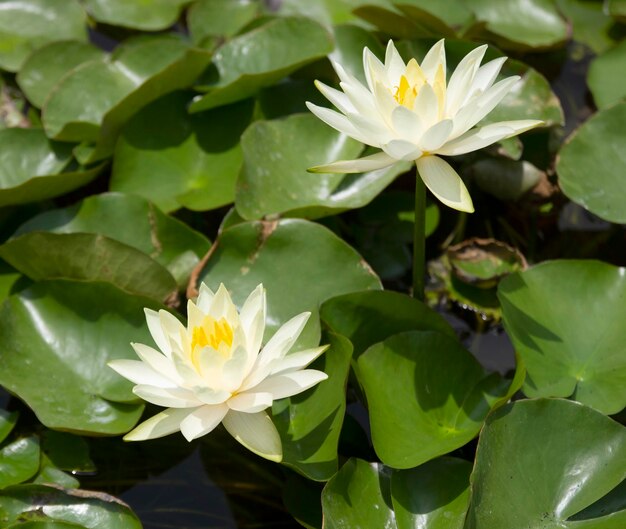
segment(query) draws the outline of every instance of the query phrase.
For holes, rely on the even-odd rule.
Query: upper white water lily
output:
[[[455,209],[472,212],[473,206],[471,198],[461,178],[449,164],[437,155],[452,156],[469,153],[543,124],[538,120],[507,121],[474,127],[494,109],[519,80],[519,76],[513,76],[494,83],[507,57],[498,58],[480,67],[487,45],[476,48],[463,58],[447,82],[444,40],[440,40],[429,50],[420,65],[414,58],[405,64],[392,42],[388,43],[384,65],[368,49],[364,48],[363,63],[367,87],[350,74],[339,64],[332,63],[340,79],[341,92],[316,81],[316,85],[322,93],[340,112],[307,103],[308,108],[319,118],[335,129],[365,144],[382,149],[379,153],[356,160],[341,161],[311,168],[311,172],[350,173],[370,171],[387,167],[400,160],[415,161],[421,178],[434,195],[445,204]]]
[[[250,450],[276,462],[282,460],[282,446],[278,432],[265,410],[276,400],[297,394],[328,378],[324,372],[304,368],[326,350],[326,346],[289,353],[311,314],[302,313],[285,323],[261,349],[266,317],[266,294],[261,284],[250,294],[239,314],[225,286],[221,285],[215,294],[203,283],[196,303],[189,301],[187,328],[170,312],[145,309],[148,328],[160,351],[143,344],[131,344],[141,360],[116,360],[108,363],[114,370],[137,385],[133,389],[134,393],[148,402],[169,408],[134,428],[124,439],[135,441],[161,437],[180,430],[188,441],[209,433],[221,422],[229,433]]]

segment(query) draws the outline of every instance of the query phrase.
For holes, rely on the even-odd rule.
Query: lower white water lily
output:
[[[135,441],[157,438],[179,431],[189,441],[209,433],[221,423],[231,435],[250,450],[266,458],[276,461],[282,461],[282,447],[280,437],[271,419],[265,411],[274,401],[300,393],[326,379],[327,375],[321,371],[304,368],[326,350],[327,346],[289,353],[305,325],[311,313],[299,314],[284,324],[261,349],[266,317],[266,294],[261,284],[250,294],[239,313],[223,284],[215,293],[202,283],[196,303],[188,301],[188,323],[186,327],[172,314],[164,310],[157,312],[145,308],[148,328],[160,351],[143,344],[131,344],[141,360],[114,360],[108,365],[136,385],[132,391],[144,400],[167,409],[139,425],[125,436],[124,440]]]
[[[311,168],[310,172],[329,173],[357,173],[385,168],[399,161],[415,161],[419,174],[427,187],[443,203],[457,210],[473,212],[472,200],[462,180],[453,168],[438,155],[456,156],[480,149],[543,124],[540,120],[504,121],[476,127],[502,100],[518,81],[520,76],[514,76],[495,82],[506,57],[499,58],[480,66],[488,46],[480,46],[464,57],[447,81],[444,40],[440,40],[430,49],[420,65],[414,58],[405,64],[392,42],[388,43],[384,64],[365,47],[363,57],[363,64],[367,87],[349,73],[339,64],[332,63],[340,81],[342,92],[316,81],[317,88],[340,112],[307,103],[308,108],[320,119],[337,130],[365,144],[382,149],[381,152],[355,160],[340,161]]]

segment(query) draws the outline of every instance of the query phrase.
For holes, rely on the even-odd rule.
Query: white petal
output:
[[[421,121],[417,114],[404,106],[397,105],[391,114],[391,118],[392,126],[400,137],[402,139],[409,141],[416,142],[421,136],[424,129]]]
[[[177,408],[170,408],[158,414],[143,422],[130,432],[125,435],[123,439],[126,441],[139,441],[158,438],[171,434],[180,430],[180,422],[194,410]]]
[[[228,407],[224,404],[213,406],[202,406],[196,409],[181,421],[180,428],[181,432],[188,442],[209,433],[220,423],[228,412]]]
[[[346,95],[342,92],[328,86],[316,80],[314,83],[320,92],[336,107],[343,113],[351,112],[355,112],[356,110]]]
[[[442,146],[447,140],[453,129],[453,121],[449,119],[445,119],[435,124],[425,131],[420,141],[420,148],[425,152],[433,152]]]
[[[347,117],[333,110],[315,105],[307,101],[306,103],[307,108],[317,117],[325,123],[338,131],[364,143],[365,138],[361,135]]]
[[[141,360],[159,374],[177,384],[181,381],[175,369],[172,360],[154,349],[146,345],[137,343],[131,343],[131,345]]]
[[[341,82],[340,86],[358,113],[366,113],[371,111],[371,109],[376,108],[376,102],[373,94],[365,87],[356,80],[355,83],[347,83]]]
[[[159,316],[161,327],[165,335],[170,342],[170,350],[177,346],[181,349],[183,349],[182,337],[187,335],[185,326],[171,313],[165,310],[159,310]]]
[[[373,111],[365,114],[350,113],[346,116],[358,133],[359,140],[368,145],[375,147],[380,147],[380,144],[391,139],[391,135],[388,126],[383,120],[380,114],[374,109]],[[356,140],[358,136],[354,136]]]
[[[439,105],[437,96],[430,85],[426,84],[419,91],[414,103],[413,108],[414,112],[419,116],[425,128],[430,127],[438,121],[439,111]]]
[[[499,122],[471,130],[465,134],[454,140],[449,142],[437,151],[437,154],[448,155],[459,155],[481,149],[503,139],[511,137],[519,134],[535,127],[543,125],[544,121],[534,120],[519,120],[513,121]]]
[[[253,392],[255,393],[244,393],[238,394],[230,398],[227,403],[228,407],[233,410],[245,413],[257,413],[266,409],[272,405],[273,399],[270,393]]]
[[[190,298],[187,303],[187,321],[188,319],[187,328],[190,332],[196,327],[201,325],[205,315],[193,301]]]
[[[222,422],[227,431],[239,442],[244,446],[256,454],[273,461],[278,462],[282,461],[282,446],[280,437],[276,428],[266,412],[262,412],[251,414],[238,412],[231,410],[224,418]]]
[[[309,369],[270,376],[254,387],[254,392],[266,392],[271,394],[274,400],[289,397],[298,394],[327,379],[328,375],[321,371]]]
[[[171,353],[171,345],[162,328],[160,318],[158,312],[145,307],[144,311],[149,331],[153,338],[156,344],[163,353],[169,356]]]
[[[412,161],[417,159],[422,155],[422,151],[415,143],[404,140],[398,140],[392,140],[382,146],[383,149],[388,155],[397,160]]]
[[[312,167],[307,171],[314,173],[358,173],[372,171],[385,168],[394,164],[398,161],[391,157],[384,152],[381,152],[355,160],[344,160],[324,165]]]
[[[274,362],[271,365],[270,374],[273,375],[293,371],[299,370],[307,366],[328,349],[328,345],[318,347],[288,354],[284,358]]]
[[[475,92],[479,91],[483,92],[492,86],[496,79],[504,63],[507,59],[507,57],[502,57],[493,60],[480,67],[476,74],[470,91],[470,95]]]
[[[194,388],[194,393],[196,396],[202,403],[210,405],[222,404],[231,397],[231,393],[227,391],[223,390],[215,389],[204,386],[199,388]]]
[[[363,64],[365,76],[370,89],[373,93],[376,83],[381,83],[388,86],[389,84],[384,66],[376,56],[366,47],[363,49]]]
[[[434,45],[430,49],[425,56],[420,66],[430,84],[433,84],[439,65],[443,67],[444,79],[446,72],[446,63],[445,48],[444,44],[445,40],[441,39]]]
[[[248,354],[244,347],[239,347],[234,350],[231,356],[223,365],[221,375],[221,384],[222,388],[232,392],[236,391],[240,387],[243,380],[247,373],[245,370],[248,358]]]
[[[175,408],[185,408],[196,407],[202,404],[195,396],[193,392],[180,388],[162,388],[154,386],[144,385],[138,385],[133,388],[133,393],[146,401],[159,406]]]
[[[242,307],[240,314],[240,323],[245,335],[246,341],[246,346],[249,356],[249,360],[248,370],[251,368],[261,347],[265,328],[266,310],[266,294],[262,284],[259,284],[255,289],[247,298]]]
[[[385,59],[385,68],[387,75],[387,77],[391,85],[398,85],[401,75],[403,75],[406,69],[406,65],[394,45],[393,41],[389,40],[386,50]]]
[[[381,121],[381,125],[392,125],[392,113],[399,105],[389,90],[382,83],[378,82],[374,88],[374,92],[376,107],[382,119]]]
[[[160,374],[142,361],[120,359],[111,361],[107,365],[125,378],[136,384],[144,384],[161,387],[172,388],[177,386],[172,381]]]
[[[446,95],[446,116],[453,117],[469,95],[469,91],[479,67],[481,61],[488,47],[487,45],[482,45],[473,50],[464,57],[451,76]]]
[[[304,312],[292,318],[280,327],[264,347],[259,356],[259,364],[266,365],[275,360],[284,357],[296,341],[300,335],[311,315],[311,312]]]
[[[471,198],[462,180],[453,168],[444,160],[436,156],[424,156],[416,162],[419,174],[425,184],[436,197],[442,202],[450,207],[461,211],[472,212],[474,211]]]
[[[201,311],[206,314],[213,299],[214,295],[213,291],[204,283],[201,283],[197,300],[196,304]]]
[[[233,327],[237,324],[239,319],[237,309],[232,300],[228,291],[224,285],[220,284],[207,312],[209,315],[217,320],[223,318]]]

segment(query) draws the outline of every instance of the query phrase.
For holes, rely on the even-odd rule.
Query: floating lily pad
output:
[[[333,27],[335,42],[335,48],[329,55],[329,59],[338,63],[349,73],[359,79],[362,83],[366,83],[365,75],[363,69],[363,48],[367,47],[374,55],[383,61],[385,54],[385,50],[378,39],[370,32],[360,27],[346,24]]]
[[[242,136],[242,145],[244,156],[244,166],[238,182],[236,201],[237,212],[243,217],[250,220],[270,215],[282,214],[315,218],[362,206],[368,203],[401,173],[409,169],[410,162],[400,163],[391,167],[357,175],[319,174],[307,173],[308,168],[338,159],[350,159],[358,157],[363,148],[361,144],[333,130],[311,114],[289,116],[283,120],[254,122]]]
[[[87,41],[86,15],[77,0],[3,0],[0,4],[0,68],[13,72],[18,71],[30,53],[49,42],[73,39],[83,41]]]
[[[539,183],[544,173],[528,161],[520,161],[497,158],[484,158],[472,164],[470,170],[475,181],[482,190],[501,200],[517,200]]]
[[[105,193],[100,195],[92,196],[71,207],[47,211],[34,217],[20,227],[15,236],[36,231],[49,231],[55,233],[83,233],[98,234],[118,241],[139,250],[167,268],[181,286],[185,285],[193,268],[210,248],[210,241],[201,234],[178,220],[168,216],[143,198],[119,193]]]
[[[411,468],[465,445],[477,435],[490,409],[506,395],[509,383],[496,374],[486,375],[477,360],[454,339],[439,332],[425,331],[413,331],[395,335],[367,349],[357,360],[357,376],[367,398],[374,447],[382,462],[394,468]]]
[[[428,36],[424,34],[424,29],[411,20],[399,9],[393,5],[392,0],[367,0],[358,2],[356,6],[353,10],[354,14],[365,20],[379,29],[384,33],[396,38],[411,39]]]
[[[18,416],[18,412],[9,412],[3,409],[0,409],[0,444],[4,441],[13,429],[17,421]]]
[[[197,112],[238,101],[250,97],[262,88],[273,84],[306,64],[323,57],[332,51],[333,46],[331,36],[322,26],[310,19],[294,17],[286,17],[272,20],[267,23],[233,39],[222,46],[215,54],[213,60],[218,79],[210,85],[201,85],[198,89],[209,93],[196,97],[190,108],[190,112]]]
[[[324,227],[304,220],[282,220],[273,222],[249,222],[236,225],[223,231],[219,238],[214,252],[199,276],[199,280],[207,283],[210,288],[216,289],[221,281],[228,286],[236,303],[241,304],[258,283],[263,283],[267,291],[267,315],[266,340],[287,320],[304,311],[311,311],[312,315],[295,347],[303,348],[316,346],[319,342],[320,330],[318,307],[324,301],[339,294],[363,290],[376,290],[381,288],[380,282],[368,266],[352,248]]]
[[[43,110],[43,122],[48,136],[65,141],[96,142],[96,147],[85,145],[75,152],[83,164],[110,156],[122,125],[139,110],[164,94],[189,86],[210,61],[210,52],[190,47],[181,38],[171,35],[159,36],[142,36],[127,41],[118,47],[109,59],[97,60],[84,63],[65,76],[49,96]]]
[[[528,374],[523,390],[529,397],[570,397],[608,414],[617,413],[626,406],[626,389],[623,383],[626,372],[626,358],[620,352],[626,339],[626,329],[622,323],[626,308],[626,274],[624,269],[595,261],[555,261],[541,264],[521,273],[516,273],[503,280],[498,289],[505,326],[516,348],[527,366]]]
[[[220,37],[231,37],[235,35],[256,17],[260,4],[254,0],[198,0],[189,7],[187,14],[187,21],[190,34],[194,43],[198,45],[202,45],[209,40]]]
[[[590,64],[588,74],[588,84],[596,104],[600,109],[604,109],[613,105],[623,100],[626,96],[626,89],[620,81],[626,74],[626,42],[623,42],[595,58]]]
[[[470,529],[539,529],[564,528],[615,529],[626,526],[626,519],[622,495],[615,506],[596,511],[593,504],[605,495],[609,496],[625,477],[626,445],[626,428],[593,410],[579,404],[563,400],[540,399],[520,401],[508,405],[489,416],[480,437],[472,480],[471,504],[465,528]],[[541,457],[537,452],[537,447],[541,447]]]
[[[138,421],[144,406],[131,392],[132,384],[107,367],[107,362],[114,359],[137,357],[128,343],[136,342],[148,343],[150,339],[143,312],[144,307],[160,308],[158,304],[146,298],[129,295],[107,283],[84,283],[68,281],[43,281],[23,290],[7,299],[0,309],[0,384],[18,396],[30,406],[43,424],[51,428],[95,434],[119,434],[128,431]],[[50,391],[50,380],[64,391]]]
[[[20,87],[30,102],[41,109],[47,97],[57,84],[69,71],[86,62],[103,58],[105,53],[91,44],[78,41],[62,41],[52,43],[40,48],[30,55],[17,75],[17,81]]]
[[[39,468],[40,458],[40,450],[38,438],[34,436],[29,437],[22,437],[12,441],[6,442],[0,446],[0,491],[8,486],[17,484],[25,481],[34,476]],[[0,492],[0,497],[2,496],[2,492]]]
[[[8,296],[16,283],[22,276],[19,272],[4,261],[0,260],[0,303]],[[2,440],[0,434],[0,441]],[[1,426],[0,431],[1,433]]]
[[[142,529],[140,521],[127,505],[116,498],[104,493],[81,490],[65,490],[58,487],[28,484],[14,486],[4,490],[0,496],[0,522],[7,525],[26,519],[32,524],[40,524],[27,529],[68,529],[72,528],[97,529],[113,528],[134,529]],[[20,523],[14,527],[23,527]]]
[[[557,0],[557,4],[560,10],[570,21],[572,28],[572,36],[573,40],[583,43],[590,47],[594,52],[598,54],[603,52],[614,46],[616,37],[613,33],[614,20],[611,17],[605,10],[602,2],[590,2],[586,0]]]
[[[352,23],[358,20],[352,12],[355,7],[366,2],[366,0],[309,0],[305,3],[300,0],[281,0],[276,13],[281,16],[304,16],[318,21],[328,27],[330,27],[334,24],[339,24]],[[270,8],[265,7],[267,11],[272,11],[270,2]]]
[[[624,205],[626,198],[626,154],[623,148],[626,134],[623,124],[626,119],[626,103],[621,103],[597,113],[572,134],[560,151],[557,163],[557,171],[561,188],[568,197],[600,217],[611,222],[626,223],[626,209]]]
[[[396,0],[393,4],[420,28],[423,36],[448,37],[455,37],[457,33],[471,25],[473,21],[473,15],[469,8],[472,4],[467,4],[461,0],[440,0],[436,3],[429,0]]]
[[[0,256],[22,273],[33,280],[65,278],[82,281],[99,281],[108,282],[127,292],[148,297],[164,303],[175,297],[178,290],[175,279],[165,268],[153,259],[135,248],[99,234],[30,232],[13,239],[0,246]]]
[[[111,190],[136,194],[149,199],[166,211],[176,210],[182,206],[196,210],[213,209],[234,202],[236,181],[243,162],[243,157],[240,145],[240,137],[251,120],[253,107],[252,99],[195,115],[188,115],[187,108],[190,98],[187,93],[177,92],[159,99],[135,115],[124,128],[116,147],[112,171]],[[167,127],[161,126],[166,121]]]
[[[329,349],[309,367],[326,372],[329,378],[313,388],[296,396],[278,401],[273,406],[274,421],[281,436],[283,447],[283,463],[293,468],[308,478],[318,481],[328,480],[338,471],[337,448],[346,407],[345,392],[351,357],[352,347],[347,339],[331,333],[323,333],[322,344],[330,344]]]
[[[185,5],[189,4],[193,0],[84,0],[85,9],[96,21],[115,26],[119,26],[147,31],[155,31],[167,29],[177,21]]]

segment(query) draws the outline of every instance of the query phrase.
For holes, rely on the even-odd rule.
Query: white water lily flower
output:
[[[189,441],[209,433],[221,423],[232,436],[253,452],[275,461],[282,460],[282,447],[279,435],[271,419],[265,411],[274,401],[300,393],[326,379],[327,375],[321,371],[304,368],[326,350],[327,346],[289,353],[308,320],[310,312],[299,314],[284,324],[261,349],[266,317],[266,294],[261,284],[249,295],[239,314],[225,286],[221,285],[215,294],[203,283],[196,302],[188,301],[188,323],[186,327],[172,314],[164,310],[157,312],[145,308],[148,329],[161,352],[143,344],[131,344],[141,360],[113,360],[108,366],[137,385],[132,389],[136,395],[151,403],[169,408],[134,428],[124,439],[134,441],[157,438],[179,431]]]
[[[400,161],[416,161],[418,172],[427,187],[444,204],[462,211],[473,212],[472,200],[462,180],[453,168],[437,155],[452,156],[466,154],[544,124],[538,120],[523,120],[499,122],[479,127],[474,127],[494,109],[519,80],[519,76],[508,77],[494,84],[506,57],[498,58],[480,67],[487,45],[476,48],[463,58],[447,82],[444,40],[440,40],[429,50],[420,66],[414,58],[405,64],[392,42],[388,43],[384,65],[365,47],[363,59],[367,88],[339,64],[333,63],[343,92],[316,81],[316,86],[328,100],[336,106],[339,112],[307,102],[308,108],[320,119],[337,130],[365,144],[382,149],[381,152],[356,160],[342,161],[311,168],[310,172],[329,173],[354,173],[381,169]]]

